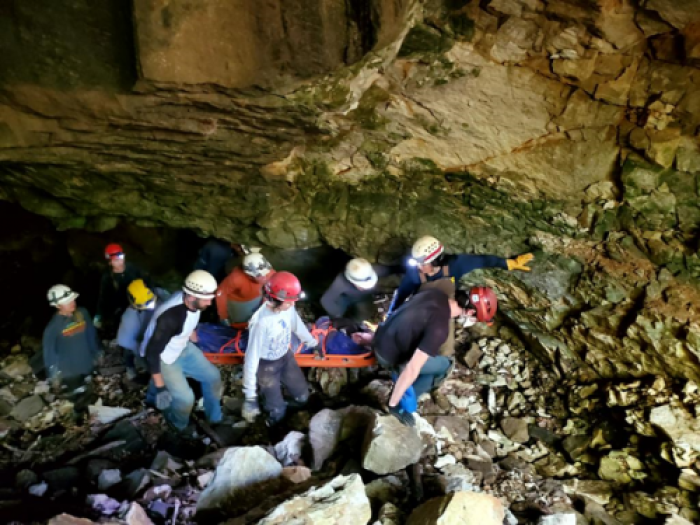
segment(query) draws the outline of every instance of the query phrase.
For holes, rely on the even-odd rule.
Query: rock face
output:
[[[380,475],[390,474],[417,462],[420,458],[423,447],[422,441],[414,428],[405,426],[392,416],[385,416],[377,414],[367,430],[363,447],[362,467]]]
[[[522,1],[467,2],[390,0],[363,2],[266,2],[264,6],[219,0],[194,10],[188,1],[139,0],[132,8],[117,1],[95,8],[80,0],[71,9],[22,3],[0,20],[0,43],[5,57],[0,83],[0,197],[51,219],[58,229],[113,230],[120,222],[188,229],[226,239],[290,249],[325,244],[376,260],[401,256],[416,236],[431,232],[452,250],[509,255],[536,249],[538,258],[531,274],[475,273],[468,278],[496,287],[501,294],[501,310],[542,358],[551,361],[561,376],[624,378],[664,374],[700,381],[700,315],[697,311],[700,268],[695,235],[700,225],[700,148],[695,131],[700,123],[698,8],[697,1],[598,2]],[[38,30],[45,36],[35,43],[24,36]]]
[[[365,488],[359,475],[354,474],[349,476],[338,476],[320,488],[313,488],[301,495],[293,498],[281,504],[259,521],[258,525],[279,525],[290,523],[301,525],[317,525],[334,524],[343,525],[368,524],[372,514],[369,500],[365,494]]]
[[[242,512],[263,500],[276,487],[275,483],[282,474],[282,467],[275,458],[259,446],[228,449],[219,463],[214,477],[209,483],[201,495],[197,505],[197,512],[205,514]]]
[[[458,492],[441,498],[435,498],[423,504],[413,511],[408,520],[406,525],[502,525],[505,517],[505,509],[498,499],[489,495],[470,492]]]

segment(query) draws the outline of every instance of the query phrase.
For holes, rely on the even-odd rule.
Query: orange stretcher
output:
[[[339,354],[327,354],[326,349],[326,337],[323,337],[316,353],[300,353],[305,346],[301,343],[295,350],[295,358],[300,367],[307,368],[361,368],[375,365],[377,361],[372,351],[362,354],[347,355]],[[236,336],[221,347],[218,353],[204,352],[205,356],[211,363],[222,366],[243,364],[245,353],[238,348],[242,332],[239,332]],[[328,331],[313,328],[310,332],[318,341],[323,333],[327,337]]]

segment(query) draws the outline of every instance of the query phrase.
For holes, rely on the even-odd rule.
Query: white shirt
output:
[[[246,399],[253,399],[257,397],[257,373],[260,359],[269,360],[277,360],[284,356],[291,348],[291,334],[294,333],[309,349],[317,346],[317,341],[310,333],[294,307],[282,312],[274,312],[265,301],[252,317],[249,323],[249,338],[244,360],[244,383],[243,388]]]

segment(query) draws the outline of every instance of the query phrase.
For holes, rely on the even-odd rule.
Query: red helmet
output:
[[[105,259],[109,260],[113,258],[123,258],[124,254],[124,251],[121,245],[114,243],[108,245],[105,249]]]
[[[469,295],[469,301],[476,311],[476,316],[478,321],[490,324],[496,313],[498,304],[497,297],[491,288],[481,286],[471,288]]]
[[[266,297],[280,301],[290,301],[297,302],[302,296],[302,292],[300,283],[296,276],[289,272],[283,271],[274,274],[265,285],[264,289]]]

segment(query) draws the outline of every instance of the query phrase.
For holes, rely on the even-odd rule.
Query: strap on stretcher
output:
[[[321,335],[325,333],[321,347],[320,355],[315,352],[302,354],[301,350],[305,347],[301,342],[294,351],[295,358],[300,367],[333,368],[359,368],[371,366],[377,362],[373,352],[355,355],[326,354],[326,343],[330,334],[337,329],[331,327],[327,330],[314,327],[310,332],[318,341]],[[205,357],[214,364],[223,366],[243,364],[245,354],[241,351],[239,346],[242,332],[238,332],[235,337],[227,342],[220,348],[218,353],[204,353]],[[232,347],[234,352],[225,352],[225,350]]]

